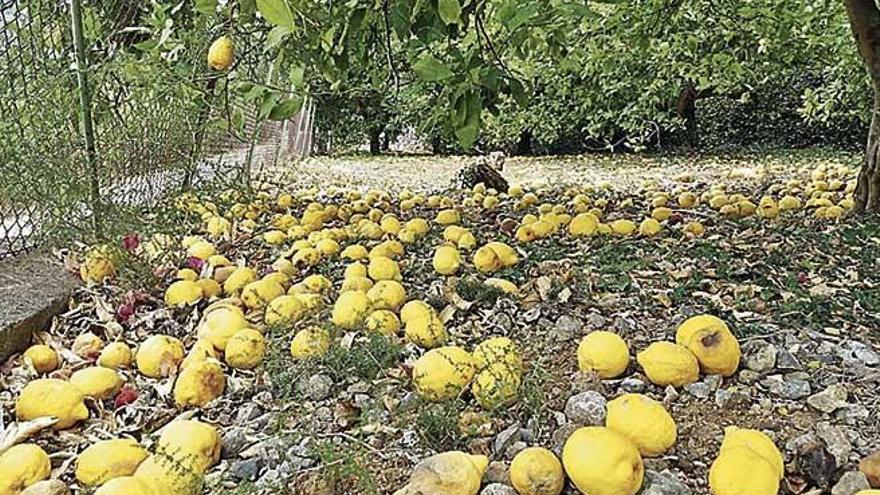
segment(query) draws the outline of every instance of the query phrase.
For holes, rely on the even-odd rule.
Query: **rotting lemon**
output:
[[[175,382],[173,392],[176,404],[180,407],[192,406],[201,407],[212,401],[221,395],[225,389],[226,381],[222,368],[216,361],[207,359],[203,361],[193,363],[181,371]]]
[[[166,335],[153,335],[143,342],[138,349],[135,358],[138,369],[143,375],[152,378],[163,378],[174,374],[184,357],[184,348],[179,339]]]
[[[34,444],[26,443],[12,446],[0,455],[0,494],[9,495],[17,494],[26,488],[49,477],[51,470],[51,461],[46,452],[40,447]]]
[[[676,343],[689,349],[696,357],[700,364],[701,369],[708,374],[719,374],[725,376],[731,376],[738,369],[741,357],[741,350],[738,342],[723,320],[711,315],[704,314],[690,318],[680,325],[676,333]]]
[[[550,451],[541,447],[531,447],[523,450],[516,455],[511,462],[509,472],[512,485],[520,495],[559,495],[564,488],[565,478],[562,466],[558,458]]]
[[[55,416],[59,421],[52,427],[56,429],[66,429],[89,417],[89,412],[84,403],[84,396],[78,388],[66,381],[55,379],[38,379],[30,382],[23,388],[15,405],[16,416],[21,421],[27,421],[46,416]]]
[[[230,338],[227,344],[224,355],[227,364],[232,367],[238,369],[251,369],[259,365],[262,360],[266,350],[266,340],[262,333],[249,327],[238,331]]]
[[[489,461],[487,457],[482,455],[472,455],[459,451],[448,451],[427,458],[416,465],[406,486],[393,493],[398,495],[478,495],[483,476],[488,466]]]
[[[94,366],[81,369],[73,373],[68,381],[81,391],[84,396],[94,398],[98,400],[103,400],[113,397],[123,385],[123,381],[116,371],[109,368],[98,366]]]

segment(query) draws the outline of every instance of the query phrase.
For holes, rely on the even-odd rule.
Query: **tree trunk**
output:
[[[860,171],[854,196],[855,208],[856,212],[871,212],[880,213],[880,10],[873,0],[844,0],[853,33],[861,56],[865,64],[873,84],[874,100],[874,107],[864,163]]]
[[[532,154],[532,134],[530,130],[525,130],[521,132],[519,140],[517,144],[516,151],[516,155],[521,156],[527,156]]]
[[[380,154],[381,150],[380,133],[378,129],[370,129],[369,133],[370,135],[370,155],[376,155]]]
[[[390,142],[391,140],[390,133],[386,131],[382,136],[380,148],[383,153],[390,151]]]
[[[688,81],[680,92],[676,106],[677,116],[685,121],[685,144],[690,148],[694,148],[698,147],[699,139],[696,118],[696,101],[698,97],[698,93],[692,82]]]
[[[440,136],[436,135],[432,137],[431,144],[432,154],[437,155],[442,154],[444,150],[443,149],[442,141]]]

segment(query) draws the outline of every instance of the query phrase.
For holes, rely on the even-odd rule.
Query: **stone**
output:
[[[860,491],[869,489],[870,486],[866,477],[863,473],[856,471],[851,471],[844,474],[831,490],[831,495],[854,495]]]
[[[599,330],[603,329],[607,327],[608,321],[605,317],[600,314],[596,313],[589,313],[586,318],[586,324],[589,329],[594,330]]]
[[[845,407],[848,394],[845,387],[841,384],[834,384],[822,391],[812,395],[807,398],[807,403],[813,408],[825,413],[832,413],[839,408]]]
[[[630,377],[621,381],[620,388],[624,391],[630,393],[640,393],[644,391],[646,387],[645,382],[639,379]]]
[[[795,377],[788,376],[785,378],[779,375],[774,375],[764,379],[760,383],[769,390],[771,394],[790,400],[797,400],[809,396],[811,392],[811,388],[808,381]]]
[[[707,375],[703,380],[709,388],[711,392],[712,391],[716,390],[722,386],[723,382],[723,377],[720,375],[714,374],[716,375]]]
[[[230,466],[229,473],[235,479],[246,481],[256,481],[263,463],[259,458],[253,458],[245,460],[233,462]]]
[[[679,392],[672,385],[668,385],[664,391],[664,395],[663,404],[667,405],[671,404],[678,400],[680,396]]]
[[[803,367],[799,360],[792,353],[784,349],[777,352],[776,361],[776,368],[780,370],[801,370]]]
[[[521,428],[519,424],[514,424],[499,433],[496,437],[493,446],[493,451],[496,456],[504,453],[512,444],[521,440]]]
[[[747,369],[760,373],[772,370],[776,366],[777,356],[777,348],[772,344],[763,340],[755,340],[748,343],[745,347],[744,351],[745,355],[744,364]]]
[[[236,424],[243,425],[259,417],[263,411],[259,404],[252,402],[247,402],[240,407],[236,416]]]
[[[550,334],[553,339],[561,342],[573,340],[580,336],[582,332],[583,324],[581,321],[567,315],[561,315],[556,321]]]
[[[479,495],[517,495],[517,492],[511,487],[507,485],[499,483],[491,483],[483,488]]]
[[[304,386],[304,392],[312,401],[321,401],[329,397],[332,389],[333,381],[329,376],[322,374],[316,374],[311,376],[310,376]]]
[[[551,439],[552,443],[552,450],[557,456],[561,458],[564,445],[567,440],[580,426],[572,423],[567,424],[562,426],[555,431],[554,432]]]
[[[527,448],[528,444],[523,441],[516,441],[506,449],[504,453],[504,458],[512,460],[515,456]]]
[[[685,390],[695,397],[702,399],[708,398],[711,391],[710,386],[704,382],[694,382],[696,383],[689,384],[685,386]]]
[[[489,464],[483,478],[486,483],[499,483],[508,484],[510,479],[509,474],[509,468],[506,462],[499,461],[491,461]]]
[[[667,470],[660,472],[650,470],[646,470],[641,495],[691,495],[692,491],[677,478],[674,474]]]
[[[240,427],[232,427],[225,432],[223,436],[221,453],[223,458],[230,458],[237,457],[245,448],[249,442],[247,438],[245,429]]]
[[[575,424],[583,426],[598,426],[603,424],[605,419],[607,401],[600,393],[593,391],[588,391],[571,396],[567,401],[564,410],[567,418]]]
[[[845,465],[848,461],[853,449],[852,444],[847,437],[845,432],[841,428],[836,426],[832,426],[828,423],[819,423],[816,427],[816,431],[817,437],[825,443],[827,449],[834,457],[838,467]]]
[[[282,482],[282,476],[280,472],[274,469],[270,469],[265,472],[256,483],[258,487],[265,488],[274,488]]]
[[[739,382],[746,384],[752,384],[760,379],[760,373],[750,370],[746,369],[739,372]]]

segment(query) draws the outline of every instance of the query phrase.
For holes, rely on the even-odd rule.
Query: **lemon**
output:
[[[411,474],[408,484],[403,488],[397,491],[392,495],[477,495],[489,461],[487,457],[482,455],[472,455],[459,451],[448,451],[430,457],[417,464]]]
[[[322,356],[329,350],[331,337],[329,331],[323,328],[315,326],[311,326],[299,331],[294,337],[291,343],[291,353],[294,358],[299,359],[304,359]]]
[[[228,295],[236,295],[248,284],[257,280],[258,278],[256,271],[249,267],[238,267],[230,274],[223,284],[224,293]]]
[[[696,221],[691,221],[686,224],[683,230],[686,233],[695,236],[702,236],[705,232],[705,228],[700,222]]]
[[[633,221],[625,219],[621,219],[612,221],[609,225],[613,233],[617,235],[623,236],[627,236],[631,235],[636,231],[638,227]]]
[[[333,323],[341,328],[351,330],[359,328],[363,323],[370,310],[370,302],[366,292],[359,291],[349,291],[341,294],[338,298],[334,305],[332,313],[332,319]]]
[[[51,471],[51,462],[49,457],[43,449],[34,444],[25,443],[12,446],[0,455],[0,493],[13,495],[18,493],[25,488],[48,478]]]
[[[309,292],[319,294],[329,291],[333,286],[332,282],[326,277],[320,274],[314,274],[303,279],[302,283]]]
[[[496,252],[488,246],[481,246],[475,253],[473,257],[473,263],[477,270],[484,273],[492,273],[499,270],[503,267],[502,261]]]
[[[112,278],[116,272],[114,261],[109,249],[105,246],[100,246],[90,250],[86,255],[84,261],[80,267],[80,275],[83,280],[90,283],[100,283],[108,278]]]
[[[240,308],[229,302],[219,301],[207,308],[197,328],[199,338],[208,341],[218,350],[224,350],[229,339],[238,331],[244,328],[247,328],[249,324]]]
[[[515,266],[519,261],[517,252],[510,246],[502,242],[496,242],[488,242],[485,246],[490,249],[495,253],[501,264],[501,267],[508,268]]]
[[[637,360],[644,370],[647,377],[654,385],[681,387],[696,382],[699,378],[699,364],[695,356],[685,347],[669,342],[655,342],[637,355]]]
[[[686,209],[691,208],[697,205],[699,199],[694,193],[688,192],[683,192],[677,197],[677,201],[680,207]]]
[[[76,479],[85,486],[94,486],[104,484],[110,479],[133,475],[139,464],[145,460],[148,455],[147,451],[135,441],[130,439],[113,439],[96,442],[85,449],[77,458],[75,473]]]
[[[151,480],[138,478],[133,476],[125,476],[112,479],[98,488],[93,495],[157,495],[155,486]]]
[[[660,222],[666,221],[673,213],[671,209],[662,205],[661,207],[654,208],[651,215],[652,218],[657,221]]]
[[[719,374],[725,376],[730,376],[735,373],[739,365],[741,357],[741,352],[739,344],[723,320],[711,315],[698,315],[687,320],[680,325],[676,333],[676,343],[689,349],[696,357],[700,364],[701,369],[708,374]]]
[[[278,297],[284,295],[285,291],[281,284],[274,280],[270,279],[263,279],[249,283],[242,289],[241,298],[249,309],[263,309],[273,300]]]
[[[448,346],[430,350],[413,363],[412,377],[414,386],[417,393],[424,398],[434,401],[441,401],[458,397],[473,377],[475,372],[475,364],[471,355],[461,347]]]
[[[487,278],[484,282],[484,284],[490,287],[493,287],[502,291],[507,294],[515,295],[519,294],[519,288],[512,282],[504,279],[491,277],[492,278]]]
[[[605,379],[614,378],[624,373],[629,363],[629,350],[625,341],[619,336],[613,333],[605,331],[596,331],[589,334],[582,339],[577,350],[578,363],[581,371],[593,371],[601,378]]]
[[[293,295],[282,295],[272,300],[267,306],[265,312],[264,320],[267,325],[290,325],[300,320],[304,314],[306,310],[300,298]]]
[[[510,479],[513,486],[520,495],[559,495],[564,488],[565,480],[562,465],[556,456],[550,451],[541,447],[531,447],[523,450],[514,457],[510,465]]]
[[[647,237],[652,237],[660,233],[662,229],[662,226],[659,221],[653,218],[645,218],[639,225],[639,231],[640,235]]]
[[[42,374],[49,373],[57,369],[59,365],[59,361],[58,354],[50,347],[46,345],[35,345],[30,347],[24,352],[23,357],[30,362],[36,371]]]
[[[569,232],[572,236],[579,237],[591,236],[595,234],[598,229],[599,219],[594,215],[590,213],[582,213],[575,216],[568,225]]]
[[[476,247],[477,242],[475,236],[469,231],[462,234],[457,243],[457,247],[461,250],[470,250]]]
[[[723,454],[726,450],[739,447],[745,447],[750,449],[755,453],[766,460],[774,469],[780,480],[784,475],[784,460],[782,455],[772,440],[765,434],[757,430],[740,428],[733,426],[725,428],[725,433],[720,450],[720,454]]]
[[[89,417],[89,412],[84,403],[84,396],[78,388],[67,382],[56,379],[38,379],[30,382],[23,388],[15,405],[16,415],[20,421],[27,421],[46,416],[54,416],[59,420],[53,427],[57,429],[66,429]]]
[[[609,402],[607,406],[606,426],[624,435],[634,443],[642,455],[648,457],[655,457],[664,453],[674,445],[677,437],[677,429],[674,421],[662,404],[646,396],[639,394],[626,394]]]
[[[483,369],[491,365],[498,364],[505,364],[515,369],[522,369],[522,361],[516,345],[512,340],[506,337],[494,337],[483,341],[474,348],[473,356],[478,369]]]
[[[406,337],[409,341],[426,348],[433,348],[441,345],[446,342],[448,335],[446,328],[441,319],[432,311],[425,314],[406,320],[404,331]]]
[[[434,309],[424,301],[418,300],[408,301],[401,309],[400,316],[401,323],[407,324],[410,320],[422,317],[426,317],[434,313]]]
[[[224,71],[230,68],[234,61],[234,46],[230,38],[226,36],[221,36],[210,45],[207,58],[209,66],[213,69],[219,71]]]
[[[369,277],[375,281],[388,280],[400,281],[401,277],[400,270],[397,262],[385,256],[378,256],[370,259],[368,270]]]
[[[194,344],[187,355],[181,363],[179,367],[181,370],[188,367],[193,364],[205,361],[209,358],[214,359],[218,359],[218,354],[213,344],[207,340],[199,338]]]
[[[343,278],[366,277],[368,274],[367,267],[360,262],[356,261],[346,266],[343,274]]]
[[[747,447],[733,447],[721,452],[710,468],[709,475],[709,485],[712,495],[776,495],[779,490],[779,478],[773,466],[765,459]]]
[[[341,251],[340,256],[345,259],[354,260],[361,260],[367,258],[368,254],[367,250],[364,246],[357,244],[353,244],[355,245],[350,245]]]
[[[793,210],[800,209],[802,205],[800,200],[793,196],[788,195],[783,197],[779,200],[778,205],[779,210],[784,211],[788,211]]]
[[[576,487],[583,493],[593,495],[634,495],[642,486],[644,475],[644,466],[639,452],[629,439],[613,430],[603,427],[585,427],[577,430],[568,438],[563,447],[562,460],[565,471]]]
[[[151,378],[164,378],[175,373],[184,355],[184,348],[181,342],[176,338],[164,335],[155,335],[150,337],[139,346],[136,356],[136,363],[139,371],[144,375]]]
[[[80,390],[83,395],[100,400],[106,399],[114,396],[122,386],[123,381],[119,375],[112,369],[98,366],[84,368],[75,372],[70,377],[69,382]]]
[[[248,328],[237,331],[230,339],[227,344],[224,355],[227,364],[232,367],[238,369],[251,369],[257,366],[262,360],[266,350],[266,341],[263,335],[259,331]]]
[[[148,483],[158,494],[193,495],[201,493],[202,483],[201,475],[218,461],[221,447],[219,434],[212,426],[195,421],[174,421],[165,427],[159,439],[156,451],[139,465],[134,475],[138,480]]]
[[[503,362],[499,362],[488,365],[476,374],[471,389],[474,396],[482,407],[489,410],[493,410],[499,407],[512,404],[517,398],[522,380],[522,373],[521,369]]]
[[[440,247],[435,251],[432,262],[433,267],[436,272],[442,275],[454,275],[458,270],[461,264],[461,257],[460,253],[456,247],[449,245],[445,245]]]
[[[192,406],[201,407],[212,401],[221,395],[225,389],[226,379],[220,366],[215,360],[207,360],[191,364],[181,371],[175,382],[173,391],[176,404],[180,407]]]
[[[203,296],[202,288],[196,282],[189,280],[179,280],[172,283],[167,289],[164,296],[165,305],[175,307],[194,304],[200,300]]]
[[[214,245],[207,241],[202,240],[194,243],[187,248],[187,252],[188,256],[203,260],[207,260],[216,253],[216,249]]]
[[[396,335],[400,329],[400,322],[396,314],[389,310],[377,310],[370,313],[365,321],[365,325],[368,330],[389,336]]]
[[[403,305],[406,299],[406,292],[403,286],[399,282],[391,280],[380,280],[371,288],[367,292],[367,297],[372,308],[375,309],[386,309],[396,311]]]
[[[460,216],[458,211],[453,209],[447,209],[439,212],[438,213],[435,219],[435,222],[441,225],[449,225],[456,224],[460,223]]]

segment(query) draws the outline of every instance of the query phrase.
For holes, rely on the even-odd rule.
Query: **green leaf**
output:
[[[266,50],[272,49],[282,43],[287,36],[292,33],[291,29],[285,26],[275,26],[270,31],[267,36],[265,46]]]
[[[195,3],[195,10],[200,13],[208,15],[213,14],[216,10],[218,4],[217,0],[197,0]]]
[[[528,95],[526,94],[525,89],[523,85],[520,81],[516,79],[512,79],[509,84],[510,86],[510,91],[513,98],[521,107],[527,106],[529,101]]]
[[[438,12],[441,19],[445,24],[459,24],[462,10],[459,0],[438,0]]]
[[[470,149],[475,143],[480,129],[482,109],[482,100],[478,91],[471,91],[459,97],[459,99],[456,103],[455,127],[454,132],[460,144],[466,149]]]
[[[289,76],[289,80],[294,87],[299,89],[303,87],[304,83],[304,67],[300,66],[296,66],[291,69]]]
[[[426,51],[413,66],[413,69],[419,77],[421,79],[428,82],[442,81],[451,77],[455,74],[441,61]]]
[[[263,17],[269,22],[278,26],[283,26],[291,29],[295,29],[295,20],[292,12],[286,0],[256,0],[257,8]]]
[[[303,102],[303,97],[294,97],[283,100],[275,104],[269,115],[270,120],[281,121],[286,120],[292,117],[302,108]]]

